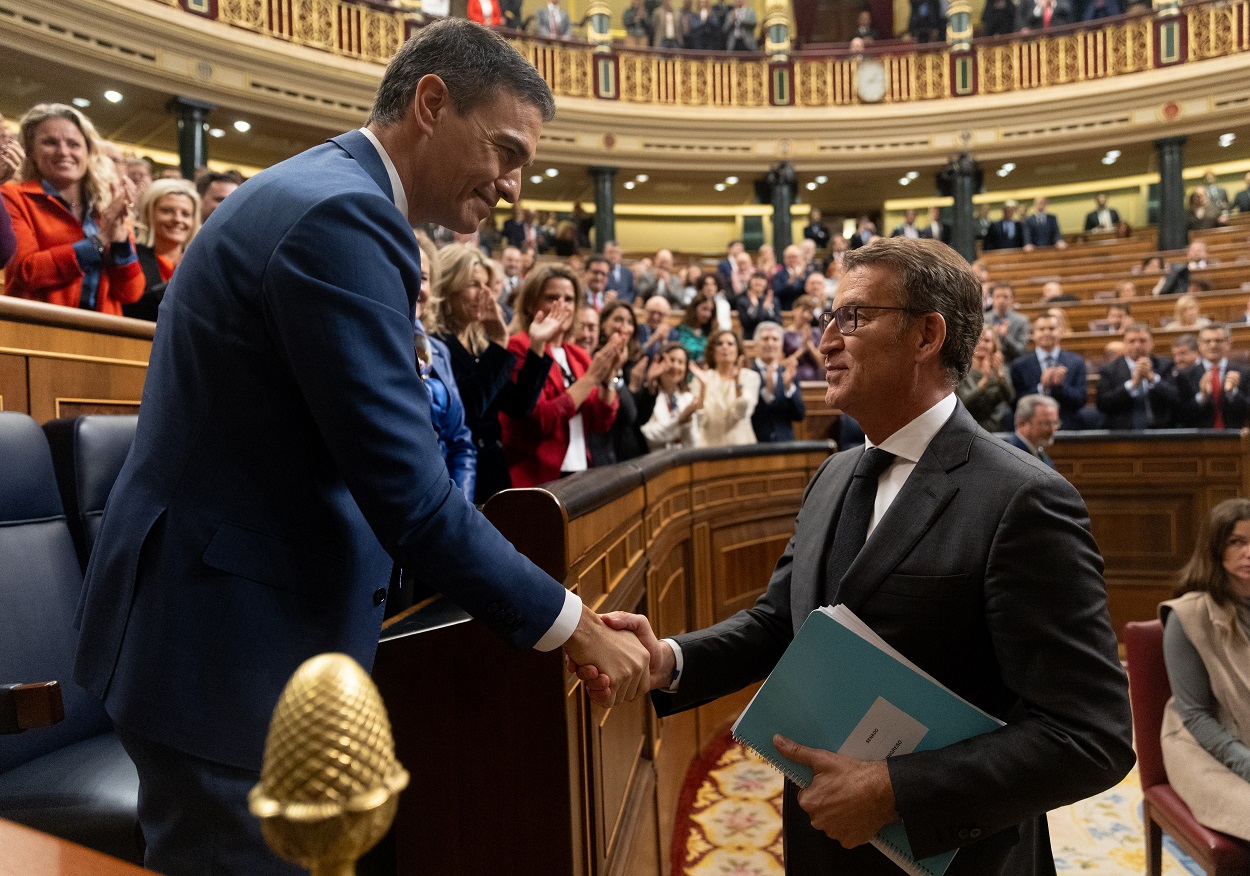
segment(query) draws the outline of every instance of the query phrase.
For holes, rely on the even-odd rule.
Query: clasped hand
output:
[[[613,612],[597,617],[604,627],[630,639],[643,648],[646,654],[645,671],[639,679],[628,679],[613,673],[611,666],[592,660],[580,659],[566,647],[565,656],[566,668],[582,680],[592,701],[599,705],[610,706],[622,693],[628,702],[644,693],[668,686],[675,666],[675,657],[669,644],[657,640],[646,616],[624,612]]]

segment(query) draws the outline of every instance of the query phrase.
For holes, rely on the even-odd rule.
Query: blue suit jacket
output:
[[[1053,469],[1055,467],[1053,461],[1043,449],[1040,455],[1035,454],[1021,438],[1013,431],[1008,437],[1004,439],[1007,443],[1019,449],[1029,456],[1039,459]]]
[[[636,292],[633,274],[629,267],[622,264],[618,266],[612,266],[609,270],[609,278],[606,289],[616,291],[618,300],[628,303],[633,303],[636,297]]]
[[[449,348],[440,340],[430,336],[431,359],[430,372],[436,383],[432,388],[427,380],[427,387],[431,392],[431,415],[440,449],[451,478],[471,502],[475,489],[477,452],[471,429],[466,425],[465,409],[453,371]]]
[[[564,602],[564,589],[517,553],[478,513],[449,478],[431,427],[429,397],[415,365],[412,310],[420,282],[420,255],[412,230],[393,202],[384,165],[365,135],[353,131],[258,174],[219,208],[189,249],[164,299],[147,375],[135,443],[110,497],[80,603],[80,637],[75,677],[104,701],[118,726],[197,756],[249,769],[258,768],[271,711],[287,678],[305,658],[338,650],[371,667],[393,563],[399,563],[521,648],[532,646],[553,623]]]
[[[1026,219],[1024,225],[1024,241],[1026,245],[1043,246],[1053,246],[1063,238],[1056,217],[1050,214],[1033,214]]]
[[[1047,393],[1059,403],[1061,426],[1063,430],[1078,430],[1084,427],[1078,412],[1086,405],[1088,395],[1086,362],[1082,356],[1060,349],[1056,364],[1068,368],[1064,382]],[[1029,351],[1012,362],[1010,368],[1011,379],[1018,399],[1025,395],[1037,393],[1041,375],[1041,365],[1033,351]]]

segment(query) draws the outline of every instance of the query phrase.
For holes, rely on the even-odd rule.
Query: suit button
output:
[[[375,606],[380,606],[385,600],[388,591],[384,588],[378,588],[373,595],[373,601]]]
[[[969,838],[969,830],[965,828],[966,829],[960,829],[957,833],[957,837],[961,840]]]
[[[982,833],[981,829],[977,828],[973,828],[969,833],[970,837],[974,839],[979,838]]]

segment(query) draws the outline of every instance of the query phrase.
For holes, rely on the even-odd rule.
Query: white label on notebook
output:
[[[910,715],[879,696],[836,753],[863,761],[881,761],[891,756],[912,753],[929,729]]]

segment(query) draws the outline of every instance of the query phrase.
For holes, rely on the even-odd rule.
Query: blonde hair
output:
[[[155,216],[158,203],[161,198],[171,195],[186,197],[192,202],[191,229],[186,241],[182,246],[183,252],[200,228],[200,197],[190,182],[183,180],[162,179],[152,182],[145,192],[138,208],[138,221],[136,231],[136,243],[149,247],[155,247]]]
[[[580,279],[576,273],[565,265],[560,263],[549,263],[535,269],[527,276],[516,302],[513,324],[519,332],[528,332],[534,315],[540,307],[541,294],[545,285],[553,279],[568,279],[573,287],[576,299],[573,306],[573,320],[566,337],[576,337],[579,327],[579,316],[581,308],[585,303],[584,290]]]
[[[1201,309],[1198,301],[1192,294],[1185,294],[1177,298],[1174,307],[1174,323],[1179,326],[1193,326],[1200,317],[1200,312],[1196,314],[1195,323],[1187,323],[1183,321],[1183,311],[1187,308],[1192,306],[1197,312]]]
[[[102,139],[89,119],[77,109],[68,105],[53,103],[35,105],[20,119],[19,128],[21,144],[25,152],[25,158],[16,175],[18,181],[38,180],[40,176],[34,160],[34,139],[37,128],[46,121],[54,119],[63,119],[75,125],[83,136],[87,151],[87,169],[81,184],[87,203],[96,210],[102,210],[111,200],[111,185],[119,180],[113,162],[104,152]]]
[[[477,319],[463,326],[456,320],[451,307],[452,300],[468,288],[474,267],[480,267],[489,275],[489,269],[479,249],[463,244],[450,244],[439,250],[434,261],[436,272],[431,275],[431,295],[423,311],[423,320],[428,333],[456,335],[466,331],[469,351],[477,356],[487,348],[489,340]]]

